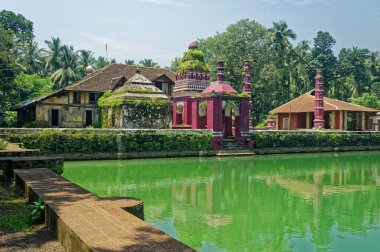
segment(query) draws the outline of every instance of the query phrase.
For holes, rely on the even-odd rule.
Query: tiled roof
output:
[[[214,82],[206,88],[206,89],[202,91],[202,95],[208,95],[213,93],[218,94],[237,94],[237,91],[233,88],[232,88],[230,84],[225,82],[221,83],[217,82]]]
[[[60,93],[64,93],[66,91],[63,88],[58,90],[57,90],[39,97],[37,98],[25,101],[22,102],[18,104],[14,107],[13,106],[12,110],[16,110],[22,108],[30,106],[38,102],[42,101]]]
[[[127,80],[134,75],[139,68],[141,74],[151,81],[154,81],[159,76],[166,75],[174,84],[175,78],[175,74],[168,69],[158,68],[152,68],[137,66],[121,64],[111,64],[97,71],[93,74],[84,78],[81,80],[65,88],[67,90],[77,91],[100,92],[105,92],[113,90],[116,84],[116,81],[112,81],[114,78],[124,76]]]
[[[314,103],[315,99],[314,94],[314,89],[298,97],[291,101],[276,108],[269,112],[274,114],[285,113],[295,113],[314,112]],[[377,112],[378,110],[358,105],[326,97],[324,97],[324,111],[347,111],[368,112]]]

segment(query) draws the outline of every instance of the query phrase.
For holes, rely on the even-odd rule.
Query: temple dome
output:
[[[202,95],[209,95],[214,93],[215,94],[238,94],[238,93],[230,84],[226,83],[221,83],[215,82],[217,83],[213,83],[205,89],[202,93]]]

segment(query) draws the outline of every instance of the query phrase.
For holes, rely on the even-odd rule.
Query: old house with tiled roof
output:
[[[97,106],[97,99],[106,92],[113,92],[122,87],[131,77],[135,75],[137,70],[151,82],[153,86],[162,91],[163,95],[171,97],[174,86],[175,74],[168,69],[156,68],[151,68],[120,64],[111,64],[107,66],[73,84],[38,98],[23,102],[17,105],[14,109],[17,113],[18,126],[22,126],[26,123],[35,122],[37,127],[81,127],[100,124],[99,119],[99,112]]]
[[[276,126],[278,130],[287,130],[310,129],[314,128],[319,129],[347,130],[356,131],[374,130],[371,119],[378,111],[374,109],[330,98],[324,96],[323,81],[323,77],[321,71],[318,71],[316,78],[316,84],[314,89],[270,111],[270,113],[276,115]]]

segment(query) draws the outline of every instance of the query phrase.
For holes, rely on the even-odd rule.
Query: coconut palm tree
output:
[[[92,51],[88,50],[79,50],[78,53],[78,74],[79,78],[83,78],[85,75],[85,70],[87,66],[93,66],[95,63],[94,53]]]
[[[77,68],[77,64],[78,56],[77,52],[75,52],[73,47],[71,46],[64,45],[61,49],[61,54],[59,58],[59,63],[61,67],[52,74],[50,78],[53,84],[53,87],[56,89],[62,88],[68,85],[73,81],[77,80],[77,76],[75,71]]]
[[[127,59],[129,60],[124,60],[125,64],[130,65],[135,65],[135,61],[131,59]]]
[[[109,64],[109,63],[106,59],[105,57],[99,56],[97,59],[95,65],[97,70],[98,69],[103,68],[105,66]]]
[[[38,47],[38,43],[33,41],[29,43],[25,44],[24,48],[23,48],[21,56],[17,65],[21,67],[24,72],[28,74],[35,74],[42,75],[42,76],[46,74],[44,71],[44,64],[43,57],[44,49],[42,49]]]
[[[46,65],[45,67],[51,71],[55,71],[61,67],[59,60],[60,54],[61,54],[62,46],[60,38],[58,36],[57,38],[51,37],[51,41],[45,40],[46,45],[47,43],[48,48],[45,52],[45,57]]]
[[[269,39],[270,45],[273,46],[281,52],[286,48],[290,48],[291,46],[289,39],[295,40],[297,37],[293,30],[288,28],[287,22],[283,21],[279,21],[281,22],[275,22],[273,23],[273,27],[269,29],[268,37]]]
[[[139,65],[146,67],[152,67],[157,68],[159,67],[158,63],[152,61],[154,60],[151,59],[143,59],[145,60],[141,60],[139,63]]]

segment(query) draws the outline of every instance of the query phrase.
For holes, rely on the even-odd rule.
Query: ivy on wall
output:
[[[102,126],[104,128],[113,128],[117,127],[130,128],[168,128],[172,115],[172,102],[168,99],[153,98],[147,97],[135,99],[127,99],[122,96],[117,96],[117,92],[113,97],[110,93],[105,93],[98,101],[98,105],[100,109]]]

